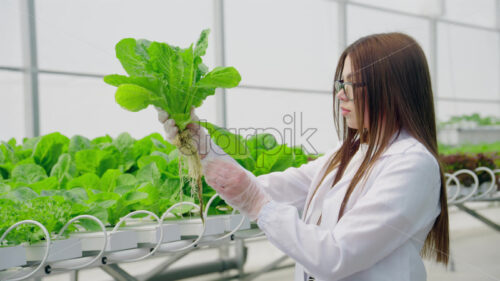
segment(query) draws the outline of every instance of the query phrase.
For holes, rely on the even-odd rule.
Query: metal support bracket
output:
[[[455,206],[461,210],[467,213],[477,219],[481,221],[487,225],[495,230],[500,232],[500,225],[481,215],[477,212],[467,207],[463,204],[456,204]]]
[[[101,269],[115,279],[113,280],[122,281],[135,281],[139,280],[137,279],[128,273],[124,270],[117,264],[111,264],[109,265],[105,265],[101,266]]]

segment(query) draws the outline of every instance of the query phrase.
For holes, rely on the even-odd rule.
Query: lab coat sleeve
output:
[[[302,165],[299,168],[291,167],[281,172],[274,172],[256,177],[260,184],[273,200],[286,204],[292,205],[298,208],[302,208],[308,192],[308,189],[314,176],[326,163],[332,154],[339,149],[341,144],[339,143],[336,147],[328,151],[323,155],[314,160]],[[204,159],[201,160],[202,165],[204,166],[209,162],[217,159],[242,166],[211,140],[210,141],[210,148],[209,152]],[[246,170],[249,175],[251,171]]]
[[[439,212],[439,193],[440,183],[439,168],[436,160],[428,154],[420,153],[389,155],[378,171],[370,188],[340,220],[332,229],[304,223],[299,217],[296,208],[272,201],[265,205],[259,214],[258,225],[266,234],[269,241],[303,266],[306,271],[318,278],[328,280],[339,280],[360,271],[367,269],[388,255],[403,244],[418,231],[433,222]],[[338,217],[334,214],[323,214],[323,219]]]
[[[256,177],[260,184],[271,197],[274,201],[289,205],[293,205],[297,208],[302,208],[307,197],[308,191],[314,176],[321,170],[335,150],[330,150],[322,156],[299,167],[291,167],[281,172],[274,172]]]

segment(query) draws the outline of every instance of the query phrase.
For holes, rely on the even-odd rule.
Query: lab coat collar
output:
[[[392,137],[386,150],[382,153],[381,157],[387,156],[395,154],[402,153],[414,145],[419,142],[415,138],[410,135],[407,130],[401,129],[400,133],[395,133]],[[302,212],[302,220],[309,221],[312,213],[309,209],[310,207],[310,196],[312,196],[311,191],[307,196],[306,202],[309,202],[305,205],[304,209],[309,211]],[[324,165],[315,180],[314,179],[311,186],[316,187],[319,183],[319,181],[324,173],[328,165]],[[339,181],[336,185],[337,186],[343,185],[346,181],[350,181],[352,179],[352,175],[350,176],[344,175]],[[365,154],[368,147],[368,144],[361,144],[360,149],[363,149]],[[337,191],[339,189],[334,189]]]
[[[383,153],[382,151],[381,157],[400,153],[404,152],[408,148],[414,145],[418,141],[410,135],[406,129],[401,129],[398,135],[397,131],[391,138],[387,147]],[[365,155],[369,145],[366,143],[362,143],[359,148]],[[376,150],[372,151],[372,157]]]
[[[412,146],[418,142],[414,137],[410,135],[406,129],[401,129],[400,133],[395,133],[392,138],[389,145],[386,149],[382,154],[382,156],[388,156],[390,155],[402,153]]]

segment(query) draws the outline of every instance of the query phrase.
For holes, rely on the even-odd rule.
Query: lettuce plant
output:
[[[246,139],[239,135],[231,133],[231,132],[208,122],[197,122],[208,130],[214,142],[246,169],[257,175],[267,174],[273,172],[283,171],[290,167],[298,167],[315,158],[310,155],[308,157],[300,147],[290,147],[285,144],[278,144],[273,135],[264,133],[254,135]]]
[[[191,45],[185,49],[159,42],[154,42],[142,39],[138,40],[131,38],[122,39],[116,46],[116,55],[129,76],[113,74],[104,77],[104,81],[109,84],[118,87],[115,94],[115,101],[125,109],[134,112],[144,109],[151,104],[166,111],[175,122],[179,129],[179,133],[174,143],[179,149],[187,163],[189,181],[193,189],[197,191],[200,202],[202,201],[202,169],[196,146],[192,141],[190,131],[185,128],[192,121],[190,113],[192,107],[199,107],[207,97],[214,94],[216,88],[229,88],[236,87],[242,78],[234,67],[217,67],[210,71],[202,61],[207,49],[209,29],[203,31],[195,46]],[[200,213],[203,207],[200,203]]]
[[[16,222],[27,219],[37,220],[46,226],[51,234],[57,233],[65,223],[74,217],[83,214],[95,215],[108,226],[114,226],[120,218],[135,210],[148,210],[160,215],[173,204],[182,201],[200,203],[199,199],[186,196],[191,187],[181,179],[179,172],[179,150],[173,145],[165,141],[160,134],[155,133],[138,140],[133,139],[128,133],[124,133],[115,138],[106,135],[91,140],[79,135],[69,138],[58,133],[54,133],[38,137],[25,139],[20,144],[14,139],[0,143],[0,235],[9,227]],[[214,141],[248,170],[257,175],[283,170],[289,167],[297,167],[306,162],[308,158],[300,148],[292,148],[278,144],[271,134],[258,134],[247,139],[211,124],[202,124],[209,130]],[[0,246],[16,244],[23,242],[35,243],[44,237],[37,227],[26,225],[14,230]],[[232,210],[218,197],[212,204],[208,215],[226,213]],[[212,197],[215,193],[202,178],[203,192],[203,202]],[[98,229],[97,224],[86,220],[78,221],[78,226],[90,231]],[[174,211],[176,216],[192,214],[192,206],[181,206]],[[76,231],[78,227],[70,227],[69,232]],[[182,194],[175,188],[182,185]]]

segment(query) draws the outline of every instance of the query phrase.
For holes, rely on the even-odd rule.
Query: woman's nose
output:
[[[336,93],[336,95],[337,99],[341,100],[345,102],[347,101],[347,98],[343,89],[342,89]]]

